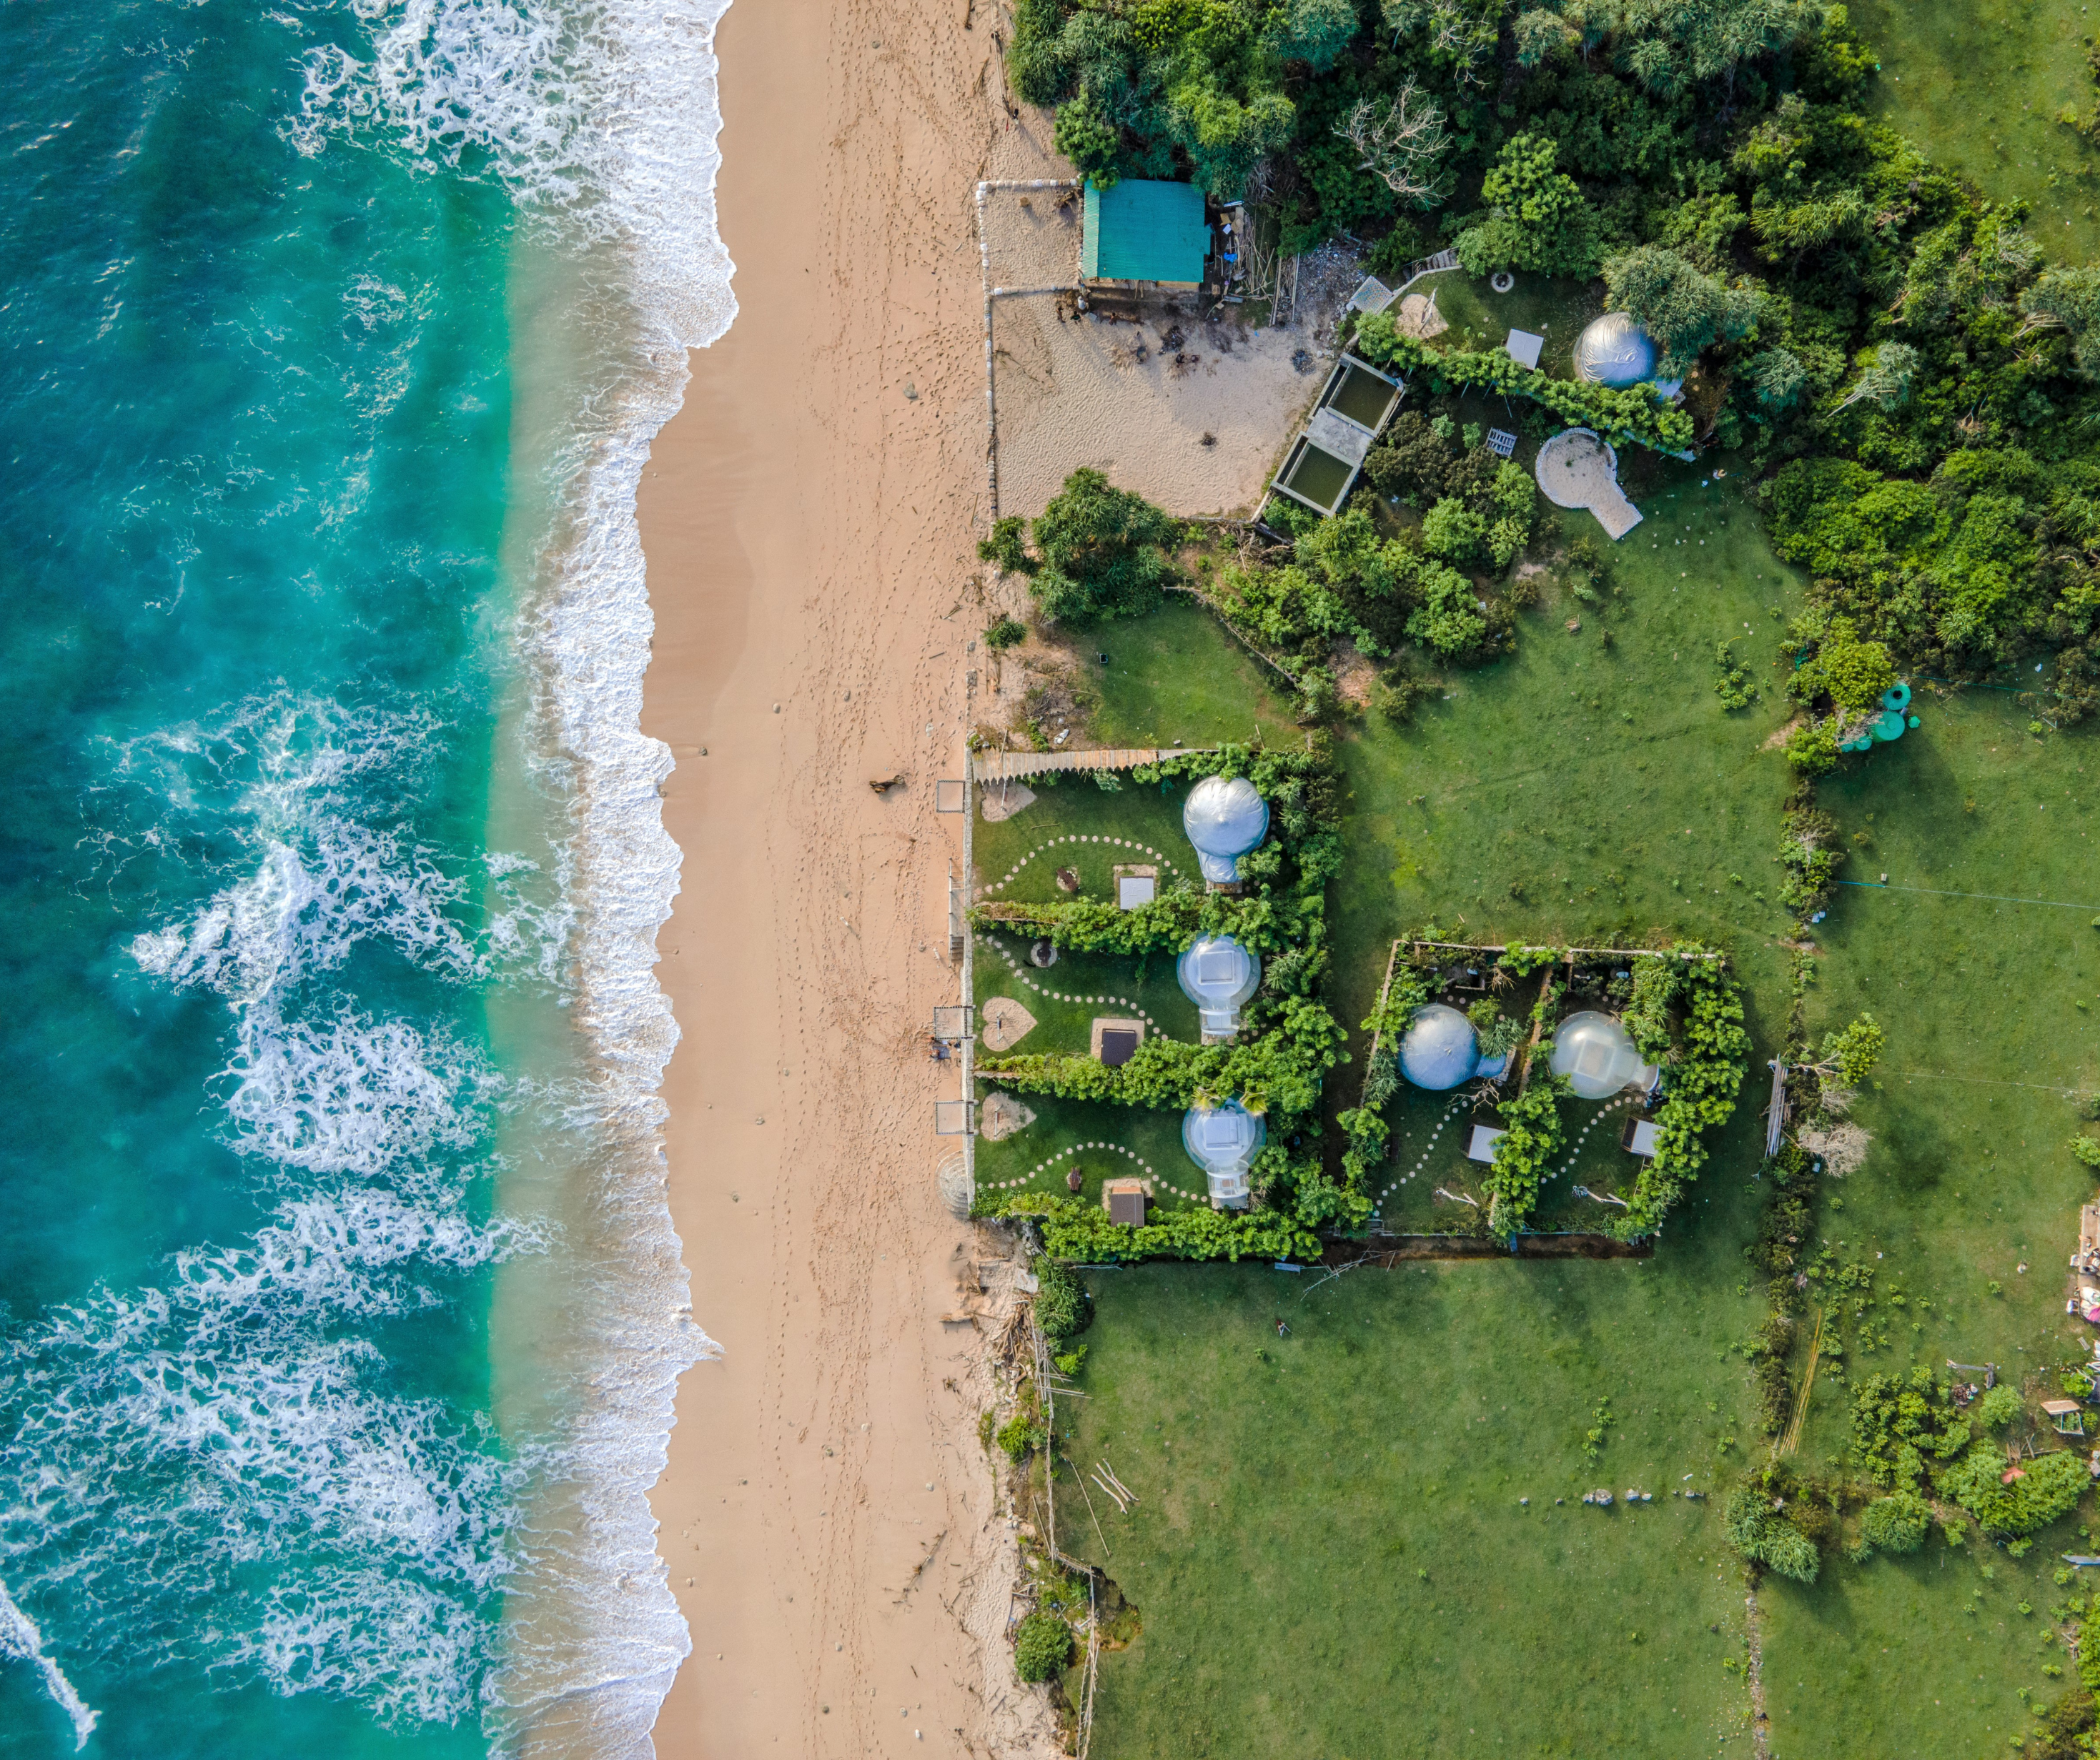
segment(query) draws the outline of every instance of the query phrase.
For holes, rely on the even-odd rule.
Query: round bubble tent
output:
[[[1577,1098],[1590,1100],[1602,1100],[1630,1087],[1644,1092],[1652,1089],[1660,1077],[1659,1069],[1644,1063],[1626,1028],[1614,1017],[1593,1010],[1573,1014],[1561,1023],[1555,1036],[1550,1067],[1555,1075],[1567,1078]]]
[[[1202,1034],[1207,1040],[1227,1037],[1238,1032],[1240,1008],[1253,997],[1260,980],[1261,964],[1250,951],[1229,935],[1201,937],[1179,957],[1176,973],[1181,990],[1198,1008]]]
[[[1577,378],[1613,389],[1627,389],[1647,382],[1663,398],[1673,397],[1681,387],[1682,381],[1664,381],[1658,377],[1659,350],[1652,340],[1626,312],[1609,312],[1599,317],[1584,329],[1574,346],[1573,365]]]
[[[1247,1111],[1235,1098],[1216,1108],[1191,1107],[1185,1115],[1182,1133],[1185,1150],[1206,1174],[1211,1199],[1223,1208],[1245,1208],[1249,1202],[1249,1168],[1266,1139],[1265,1120]]]
[[[1401,1041],[1396,1058],[1401,1076],[1413,1085],[1432,1091],[1448,1090],[1476,1076],[1498,1077],[1508,1066],[1507,1055],[1484,1059],[1480,1054],[1476,1032],[1464,1014],[1447,1005],[1434,1002],[1418,1010]]]
[[[1238,858],[1258,847],[1268,833],[1268,809],[1251,782],[1246,779],[1207,777],[1194,785],[1184,807],[1184,831],[1199,855],[1199,869],[1205,880],[1222,885],[1238,879]]]

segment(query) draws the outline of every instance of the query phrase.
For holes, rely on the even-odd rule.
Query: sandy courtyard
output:
[[[1070,297],[1039,294],[997,301],[995,317],[1000,512],[1034,517],[1074,469],[1089,464],[1178,516],[1251,514],[1333,359],[1334,289],[1308,286],[1295,319],[1280,329],[1246,330],[1229,306],[1207,323],[1193,293],[1181,299],[1186,315],[1133,323],[1078,314]],[[1074,191],[990,191],[983,205],[993,285],[1037,288],[1073,283],[1079,258],[1079,205]],[[1045,165],[1018,175],[1059,175],[1062,165]]]

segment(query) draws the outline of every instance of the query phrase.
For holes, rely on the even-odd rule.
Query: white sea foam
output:
[[[12,1600],[4,1583],[0,1583],[0,1656],[28,1661],[36,1668],[49,1694],[66,1714],[74,1731],[76,1751],[82,1749],[99,1722],[99,1713],[86,1705],[59,1666],[44,1654],[42,1637],[36,1626]]]
[[[598,1267],[596,1334],[582,1379],[593,1393],[560,1467],[585,1531],[521,1538],[528,1569],[546,1575],[585,1625],[581,1639],[514,1630],[492,1726],[499,1739],[558,1723],[578,1748],[607,1756],[648,1755],[656,1709],[690,1643],[668,1586],[646,1496],[664,1463],[677,1375],[715,1347],[687,1316],[687,1276],[665,1200],[658,1088],[677,1031],[655,977],[655,936],[676,891],[678,853],[663,829],[658,788],[670,767],[668,750],[638,731],[651,625],[634,496],[649,446],[684,394],[686,350],[718,337],[734,317],[730,261],[715,227],[717,108],[712,34],[728,0],[355,0],[365,40],[311,52],[301,114],[287,132],[309,154],[341,141],[400,152],[425,168],[459,170],[480,152],[541,236],[578,255],[593,299],[615,302],[625,315],[619,360],[595,359],[585,338],[577,425],[556,447],[551,475],[560,512],[543,553],[541,589],[522,632],[540,689],[536,754],[542,774],[561,779],[574,806],[563,888],[576,910],[576,1001],[597,1061],[590,1120],[606,1181],[595,1213],[617,1223],[618,1261]],[[200,921],[181,942],[140,949],[174,973],[248,970],[228,952],[238,935]],[[285,959],[280,930],[263,968]]]
[[[508,1085],[479,1053],[448,1034],[420,1031],[404,1020],[377,1021],[346,1007],[325,1022],[286,1021],[273,1011],[249,1014],[240,1024],[235,1054],[223,1077],[223,1108],[233,1127],[227,1139],[238,1151],[304,1171],[381,1177],[400,1190],[404,1171],[426,1168],[434,1153],[466,1151],[486,1133],[488,1107],[501,1102]]]
[[[517,1477],[479,1428],[454,1419],[439,1401],[392,1392],[388,1364],[368,1340],[336,1335],[344,1319],[419,1306],[426,1275],[468,1269],[514,1248],[515,1230],[471,1227],[377,1194],[360,1191],[287,1205],[249,1248],[181,1255],[168,1286],[96,1296],[58,1310],[10,1341],[0,1366],[0,1479],[16,1498],[0,1512],[0,1556],[15,1591],[59,1599],[66,1608],[69,1644],[134,1670],[182,1657],[265,1679],[282,1692],[327,1687],[354,1692],[386,1721],[453,1720],[474,1704],[486,1651],[474,1635],[506,1571]]]

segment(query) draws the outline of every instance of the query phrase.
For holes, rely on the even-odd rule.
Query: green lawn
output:
[[[1648,1261],[1465,1261],[1325,1281],[1254,1268],[1158,1266],[1091,1275],[1099,1308],[1080,1399],[1061,1405],[1061,1445],[1074,1462],[1110,1459],[1142,1499],[1127,1516],[1061,1470],[1060,1538],[1106,1569],[1140,1611],[1141,1635],[1101,1664],[1096,1754],[1749,1753],[1741,1572],[1719,1542],[1718,1506],[1670,1497],[1685,1485],[1721,1489],[1762,1453],[1740,1346],[1765,1310],[1740,1249],[1755,1230],[1762,1079],[1755,1067],[1733,1122],[1712,1138],[1713,1159]],[[2063,1315],[2064,1260],[2094,1179],[2066,1152],[2079,1092],[2100,1087],[2099,772],[2084,733],[2030,737],[2027,706],[2008,689],[1938,693],[1920,680],[1918,729],[1823,784],[1854,860],[1826,922],[1810,1014],[1819,1028],[1871,1008],[1889,1031],[1885,1063],[1855,1114],[1876,1141],[1864,1168],[1827,1190],[1817,1238],[1877,1279],[1869,1314],[1833,1313],[1798,1459],[1811,1471],[1842,1464],[1851,1382],[1879,1369],[1993,1361],[2035,1390],[2085,1330]],[[1554,596],[1521,617],[1516,656],[1442,679],[1405,728],[1369,722],[1346,736],[1352,858],[1330,894],[1332,1006],[1351,1025],[1369,1011],[1392,938],[1431,918],[1467,939],[1645,945],[1679,934],[1718,943],[1735,957],[1760,1062],[1783,1030],[1790,961],[1772,858],[1789,775],[1764,742],[1782,720],[1776,617],[1798,598],[1735,484],[1640,455],[1625,475],[1648,520],[1612,552],[1618,591],[1592,605]],[[1828,1561],[1813,1589],[1767,1578],[1760,1594],[1771,1753],[1785,1760],[1996,1754],[2063,1683],[2043,1674],[2058,1553],[2089,1542],[2065,1522],[2023,1559],[1935,1539],[1912,1560]],[[1198,611],[1180,608],[1105,633],[1101,742],[1295,735],[1251,661]],[[1183,858],[1173,795],[1065,782],[1006,826],[979,828],[980,872],[995,881],[1041,845],[1001,896],[1043,896],[1069,860],[1092,891],[1123,847],[1049,838],[1116,836]],[[1076,1160],[1089,1183],[1128,1168],[1118,1142],[1200,1190],[1171,1115],[1047,1102],[1021,1137],[980,1147],[980,1177],[1053,1182]],[[1401,1228],[1449,1228],[1469,1116],[1449,1098],[1402,1090],[1384,1215]],[[1623,1181],[1617,1113],[1580,1104],[1540,1224],[1577,1227],[1598,1213],[1571,1191]],[[1171,975],[1063,961],[1033,979],[1074,994],[1135,997],[1170,1032]],[[981,949],[981,992],[1019,995],[1048,1043],[1070,1043],[1101,1005],[1047,1002]],[[1726,711],[1713,690],[1714,645],[1728,639],[1767,689],[1749,710]],[[1607,1397],[1613,1416],[1594,1463],[1583,1441]],[[1608,1513],[1576,1501],[1591,1484],[1622,1494]],[[1353,1102],[1361,1067],[1340,1069],[1332,1103]]]
[[[1423,294],[1435,291],[1438,310],[1450,328],[1435,340],[1439,347],[1481,350],[1502,347],[1511,328],[1523,329],[1546,338],[1538,367],[1553,378],[1573,378],[1572,352],[1581,330],[1604,310],[1597,284],[1520,274],[1509,293],[1497,294],[1486,279],[1455,271],[1426,278],[1410,291]]]
[[[2083,1348],[2062,1309],[2079,1204],[2093,1196],[2094,1180],[2062,1146],[2082,1125],[2067,1093],[2100,1085],[2092,1010],[2100,1005],[2100,904],[2089,736],[2028,737],[2026,712],[2008,692],[1976,689],[1919,701],[1921,728],[1823,787],[1821,799],[1857,837],[1851,878],[1890,886],[1846,887],[1821,932],[1827,951],[1811,1018],[1832,1023],[1871,1009],[1889,1033],[1884,1066],[1855,1115],[1877,1139],[1866,1164],[1826,1203],[1824,1231],[1905,1291],[1902,1313],[1883,1307],[1873,1322],[1886,1348],[1848,1353],[1854,1375],[1892,1366],[1995,1362],[2016,1379]],[[2062,1593],[2048,1581],[2060,1551],[2087,1549],[2067,1522],[2044,1534],[2024,1562],[1992,1551],[1980,1560],[1936,1543],[1920,1560],[1837,1568],[1812,1591],[1775,1586],[1767,1655],[1776,1738],[1790,1759],[1999,1750],[2021,1718],[2018,1688],[2059,1690],[2040,1676],[2038,1626]],[[1820,1376],[1803,1459],[1834,1459],[1846,1445],[1847,1389]],[[1930,1690],[1917,1683],[1932,1657]]]
[[[1714,1487],[1744,1454],[1744,1378],[1727,1346],[1754,1318],[1754,1303],[1736,1294],[1732,1249],[1720,1232],[1654,1261],[1446,1264],[1325,1281],[1246,1267],[1154,1267],[1088,1275],[1098,1307],[1083,1384],[1091,1397],[1060,1405],[1060,1448],[1087,1470],[1105,1457],[1140,1498],[1126,1517],[1091,1484],[1092,1516],[1070,1468],[1060,1471],[1060,1542],[1108,1569],[1140,1613],[1141,1635],[1101,1663],[1092,1753],[1099,1757],[1452,1754],[1749,1754],[1741,1658],[1745,1617],[1738,1572],[1721,1541],[1718,1505],[1672,1494]],[[1601,1402],[1612,1411],[1597,1459],[1582,1451]],[[1608,1511],[1579,1501],[1599,1485],[1618,1494]],[[1652,1491],[1654,1503],[1628,1507],[1628,1488]]]
[[[1772,556],[1733,477],[1702,485],[1699,468],[1644,458],[1630,486],[1647,519],[1611,552],[1617,592],[1593,606],[1559,596],[1520,618],[1518,653],[1489,667],[1449,672],[1405,728],[1370,723],[1344,747],[1353,795],[1352,858],[1333,893],[1338,1008],[1350,1025],[1374,1002],[1392,939],[1432,918],[1455,938],[1643,946],[1685,935],[1728,947],[1750,988],[1753,1031],[1770,1028],[1760,997],[1785,993],[1775,851],[1788,777],[1779,759],[1759,749],[1787,714],[1776,669],[1782,610],[1798,599],[1792,572]],[[1714,689],[1714,649],[1732,639],[1735,657],[1767,684],[1762,700],[1745,711],[1726,711]],[[1587,515],[1568,516],[1566,534],[1595,530]]]
[[[2086,58],[2086,40],[2096,29],[2092,13],[2077,0],[1921,0],[1898,7],[1891,0],[1852,0],[1849,15],[1880,56],[1882,72],[1868,103],[1936,163],[1967,175],[1997,200],[2024,200],[2032,209],[2029,229],[2057,261],[2082,263],[2099,253],[2100,154],[2078,134],[2054,120],[2067,103],[2082,117],[2091,113],[2096,94]]]

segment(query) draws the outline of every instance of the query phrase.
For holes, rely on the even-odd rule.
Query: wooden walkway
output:
[[[1050,772],[1103,770],[1118,771],[1156,763],[1164,759],[1213,750],[1217,747],[1199,747],[1088,749],[1065,751],[981,753],[972,758],[973,777],[980,784],[1017,779]]]

